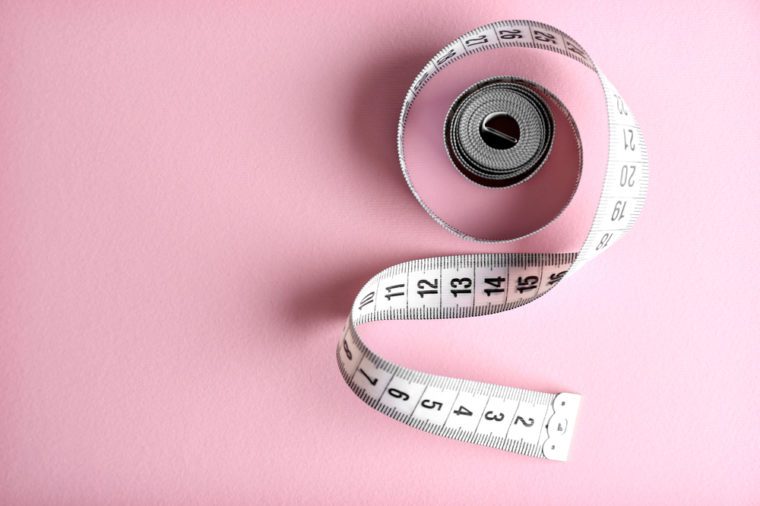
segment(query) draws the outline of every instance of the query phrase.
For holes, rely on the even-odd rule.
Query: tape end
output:
[[[570,445],[576,422],[577,415],[580,404],[581,395],[572,393],[560,393],[554,399],[552,406],[554,412],[549,420],[547,429],[548,437],[543,446],[543,454],[546,459],[565,462],[568,460]]]

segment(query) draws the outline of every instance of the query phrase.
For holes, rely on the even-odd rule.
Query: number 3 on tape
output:
[[[470,31],[441,50],[420,72],[406,95],[399,124],[398,143],[401,166],[410,185],[403,149],[404,129],[409,111],[420,91],[447,65],[472,53],[507,47],[526,47],[548,50],[574,60],[599,76],[606,101],[610,137],[607,167],[600,200],[588,235],[578,253],[486,254],[439,257],[407,262],[387,268],[368,281],[357,295],[337,349],[338,366],[348,386],[368,405],[399,421],[426,432],[530,456],[562,461],[567,460],[581,397],[573,393],[548,393],[429,374],[393,364],[371,351],[360,338],[357,329],[360,324],[379,320],[460,318],[483,315],[509,310],[537,299],[619,239],[632,226],[643,206],[648,180],[647,152],[642,134],[628,106],[578,43],[556,28],[532,21],[502,21]],[[528,165],[535,159],[536,170],[552,141],[552,124],[536,105],[535,121],[528,113],[525,120],[545,128],[544,147],[536,147],[537,156],[525,156],[528,166],[496,168],[468,153],[468,137],[457,138],[457,128],[466,129],[477,96],[462,98],[460,109],[452,113],[451,145],[461,161],[458,168],[474,172],[484,186],[499,186],[500,176],[510,184],[532,170]],[[517,82],[508,81],[476,85],[478,93],[496,93],[485,101],[518,111],[530,110],[536,99]],[[485,126],[493,140],[517,149],[516,136],[500,132],[498,121]],[[426,210],[449,231],[467,237],[438,219],[423,203]],[[495,117],[492,112],[483,123]]]

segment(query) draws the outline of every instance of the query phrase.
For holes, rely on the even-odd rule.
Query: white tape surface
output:
[[[547,393],[423,373],[394,364],[373,353],[358,336],[357,327],[364,322],[381,320],[459,318],[484,315],[508,310],[535,300],[619,239],[634,223],[644,203],[648,178],[647,151],[640,130],[628,106],[578,43],[558,29],[534,21],[503,21],[481,27],[464,35],[442,49],[423,69],[414,81],[404,100],[398,134],[398,146],[401,165],[410,188],[426,211],[445,228],[462,237],[476,240],[444,222],[422,200],[411,184],[404,154],[405,128],[410,109],[423,88],[451,63],[480,52],[509,47],[524,47],[551,51],[572,59],[598,75],[605,97],[609,131],[608,160],[600,199],[589,233],[577,253],[521,253],[465,255],[433,258],[402,263],[382,271],[367,282],[357,295],[337,349],[338,364],[345,381],[364,402],[385,414],[410,426],[439,435],[532,456],[562,461],[567,460],[581,396],[574,393]],[[444,143],[443,135],[434,142]],[[450,166],[440,170],[456,170]]]

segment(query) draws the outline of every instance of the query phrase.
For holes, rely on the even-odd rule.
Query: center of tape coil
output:
[[[520,79],[507,77],[496,77],[475,84],[463,92],[453,103],[446,117],[444,141],[452,164],[467,178],[480,185],[490,187],[505,187],[520,183],[531,177],[545,162],[551,150],[555,130],[554,121],[549,108],[541,96],[532,89],[530,84]]]
[[[516,119],[504,112],[497,112],[486,116],[483,120],[480,127],[480,135],[484,142],[490,147],[497,149],[508,149],[513,147],[519,142],[520,130]]]

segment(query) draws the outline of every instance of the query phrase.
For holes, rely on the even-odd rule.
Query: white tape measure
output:
[[[491,197],[515,198],[519,193],[533,195],[523,205],[549,208],[533,214],[527,229],[516,226],[506,231],[501,240],[521,239],[542,230],[563,213],[577,192],[584,160],[589,151],[588,119],[579,119],[583,114],[566,105],[571,96],[554,94],[550,83],[539,83],[525,67],[511,68],[510,54],[532,57],[548,52],[591,75],[604,96],[608,142],[605,166],[599,167],[599,199],[591,227],[579,251],[562,253],[516,253],[463,255],[411,261],[390,267],[370,279],[357,295],[337,350],[339,367],[346,382],[364,402],[388,416],[419,429],[442,436],[547,459],[566,461],[581,397],[574,393],[547,393],[423,373],[384,360],[365,345],[356,329],[362,323],[380,320],[461,318],[506,311],[535,300],[620,238],[633,225],[644,203],[648,178],[647,151],[639,127],[626,103],[577,42],[556,28],[533,21],[502,21],[475,29],[443,48],[418,74],[403,103],[398,132],[398,152],[406,180],[421,205],[439,224],[461,237],[480,241],[436,212],[415,184],[414,166],[440,171],[479,191],[494,192]],[[547,192],[552,177],[562,174],[568,191]]]

